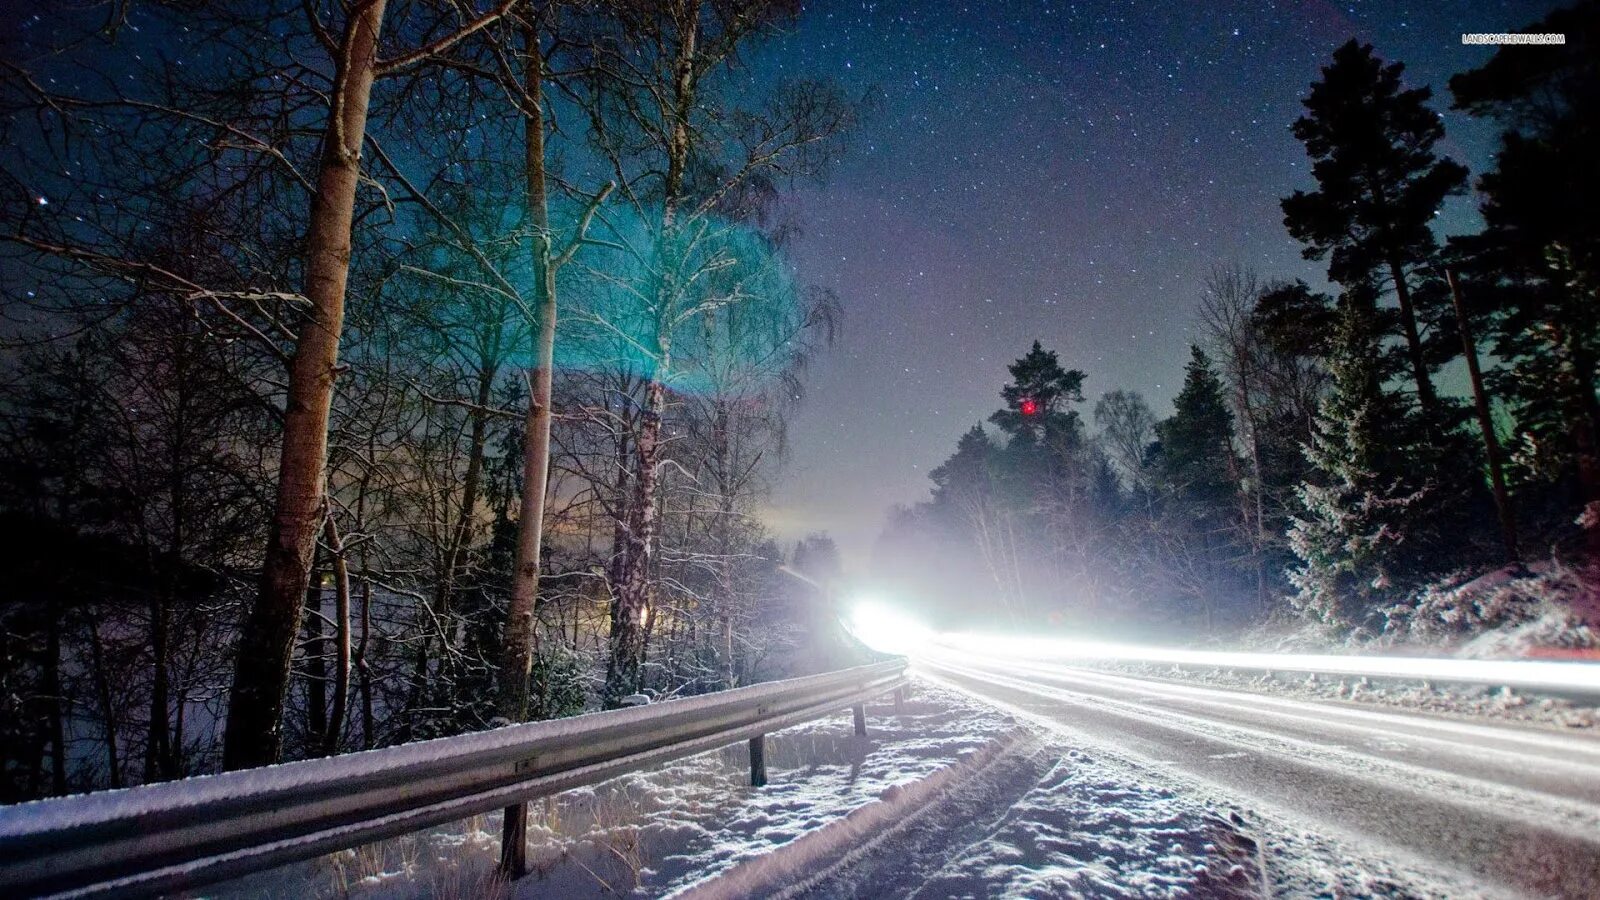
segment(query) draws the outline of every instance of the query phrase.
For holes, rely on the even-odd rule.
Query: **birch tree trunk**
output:
[[[529,717],[532,662],[536,654],[536,624],[544,517],[550,460],[551,401],[558,308],[553,241],[549,219],[543,96],[545,65],[537,23],[524,25],[523,114],[525,166],[525,197],[532,234],[529,250],[535,277],[538,329],[533,368],[528,374],[529,398],[524,420],[523,485],[515,547],[510,601],[504,630],[500,678],[499,715],[514,723]],[[508,805],[503,812],[500,872],[514,880],[526,873],[527,803]]]
[[[543,103],[544,64],[537,30],[529,25],[524,29],[525,57],[524,81],[525,195],[533,234],[530,250],[535,276],[539,328],[532,371],[528,374],[529,398],[524,424],[523,485],[516,542],[510,603],[504,633],[499,715],[514,723],[527,717],[530,699],[529,690],[535,639],[534,618],[538,595],[543,519],[548,479],[553,359],[558,310],[549,221],[545,163],[545,129]]]
[[[689,123],[695,100],[699,7],[692,3],[676,12],[679,23],[669,103],[663,102],[663,118],[668,127],[664,144],[666,162],[661,213],[655,235],[659,273],[655,292],[655,354],[635,444],[633,483],[621,582],[613,600],[608,668],[603,700],[605,708],[617,708],[624,697],[642,690],[642,672],[646,642],[645,627],[653,588],[651,573],[657,529],[657,498],[666,379],[671,371],[672,314],[678,289],[676,268],[682,262],[678,247],[677,206],[682,200],[692,138]]]
[[[634,462],[633,490],[629,503],[629,523],[625,531],[625,562],[622,581],[613,600],[607,675],[603,699],[604,708],[618,708],[624,698],[643,690],[642,671],[646,642],[646,620],[653,591],[651,572],[658,523],[656,497],[659,482],[660,440],[666,392],[660,374],[670,356],[670,348],[659,346],[656,370],[646,387],[645,405],[641,415]]]
[[[351,229],[372,85],[376,73],[378,41],[387,0],[369,0],[352,5],[340,44],[306,242],[305,294],[310,309],[299,330],[291,358],[277,488],[260,591],[241,632],[225,730],[223,764],[228,771],[275,763],[281,754],[281,723],[295,636],[298,630],[317,533],[321,529],[329,416],[336,373],[351,250]]]

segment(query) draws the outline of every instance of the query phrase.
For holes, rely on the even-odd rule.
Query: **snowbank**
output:
[[[1425,589],[1412,602],[1387,610],[1386,643],[1416,643],[1447,648],[1460,655],[1476,658],[1509,658],[1566,656],[1593,657],[1600,648],[1600,584],[1590,575],[1551,560],[1524,567],[1499,569],[1459,583],[1445,583]]]
[[[1383,632],[1374,638],[1353,638],[1321,623],[1277,619],[1247,633],[1229,648],[1261,653],[1328,653],[1383,656],[1446,656],[1482,660],[1591,660],[1600,666],[1600,573],[1583,572],[1553,560],[1444,580],[1418,593],[1412,600],[1385,610]],[[1124,663],[1103,666],[1123,673],[1300,697],[1368,702],[1453,715],[1488,716],[1570,728],[1600,728],[1600,709],[1589,699],[1525,693],[1493,686],[1431,684],[1417,681],[1330,677],[1149,663]]]

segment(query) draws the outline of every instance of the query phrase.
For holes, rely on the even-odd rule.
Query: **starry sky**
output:
[[[1086,421],[1099,394],[1118,388],[1138,390],[1163,417],[1181,382],[1195,305],[1206,273],[1216,263],[1238,262],[1269,278],[1301,278],[1323,285],[1321,264],[1304,261],[1282,227],[1278,199],[1310,184],[1308,161],[1289,129],[1307,89],[1338,44],[1357,36],[1386,60],[1406,62],[1408,85],[1432,85],[1449,134],[1437,148],[1479,172],[1488,166],[1496,138],[1491,127],[1448,111],[1448,75],[1485,62],[1493,49],[1461,46],[1461,33],[1518,31],[1559,5],[1547,2],[1200,0],[1170,3],[820,0],[808,4],[795,28],[748,61],[760,73],[826,74],[853,90],[873,89],[880,102],[825,185],[802,187],[796,200],[805,230],[794,251],[802,278],[836,290],[846,311],[842,339],[810,370],[805,401],[792,420],[790,457],[766,516],[786,540],[824,529],[838,541],[849,565],[865,565],[890,507],[927,497],[927,473],[952,451],[958,435],[997,408],[1006,365],[1037,339],[1086,374]],[[1475,202],[1454,200],[1439,219],[1444,234],[1473,229]]]

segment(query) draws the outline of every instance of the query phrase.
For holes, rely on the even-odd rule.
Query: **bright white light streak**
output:
[[[914,655],[934,640],[934,633],[925,625],[883,603],[873,600],[862,600],[854,604],[846,622],[847,627],[856,638],[869,647],[880,652],[898,655]]]
[[[933,646],[958,656],[981,656],[1000,661],[1027,660],[1062,663],[1120,661],[1283,672],[1299,672],[1341,676],[1360,676],[1508,686],[1515,688],[1600,695],[1600,663],[1538,660],[1499,660],[1280,653],[1255,653],[1187,650],[1074,639],[1027,638],[971,634],[947,634],[936,637]]]

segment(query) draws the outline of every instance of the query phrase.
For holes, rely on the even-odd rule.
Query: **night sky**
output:
[[[1302,97],[1338,44],[1357,36],[1387,61],[1404,61],[1408,85],[1431,84],[1449,133],[1439,150],[1482,172],[1494,149],[1493,129],[1448,111],[1448,75],[1485,62],[1493,48],[1461,46],[1460,33],[1519,31],[1559,4],[1528,2],[1329,3],[1325,2],[1038,3],[830,2],[809,3],[796,30],[749,60],[754,70],[826,74],[855,90],[875,87],[882,101],[824,187],[804,189],[799,201],[805,232],[795,251],[803,278],[837,290],[846,312],[842,339],[810,372],[804,404],[792,421],[791,456],[767,520],[786,539],[826,529],[854,564],[864,563],[892,505],[926,498],[928,471],[952,452],[957,436],[997,408],[1006,365],[1037,339],[1086,374],[1086,422],[1099,395],[1117,387],[1141,391],[1160,416],[1169,415],[1192,339],[1191,314],[1210,267],[1235,260],[1265,277],[1300,278],[1322,285],[1323,265],[1304,261],[1282,227],[1278,199],[1311,183],[1303,148],[1288,132]],[[1441,232],[1473,229],[1476,202],[1464,197],[1444,211]]]

